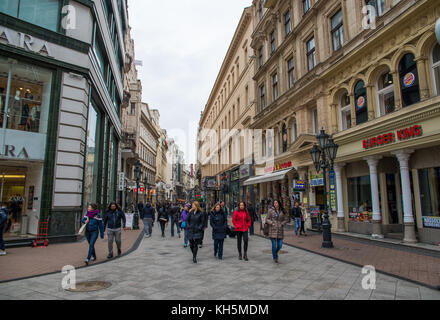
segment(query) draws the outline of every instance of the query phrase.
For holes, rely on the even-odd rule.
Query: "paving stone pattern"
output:
[[[363,276],[361,268],[299,249],[286,246],[282,249],[288,252],[280,256],[280,264],[274,264],[271,255],[262,252],[270,248],[270,241],[256,236],[250,237],[249,250],[249,262],[239,261],[237,255],[236,240],[228,238],[225,242],[224,260],[220,261],[213,256],[213,243],[210,229],[206,231],[204,247],[199,250],[198,264],[193,264],[190,248],[183,248],[183,239],[171,238],[168,229],[166,239],[161,238],[159,229],[155,226],[152,238],[144,238],[138,249],[129,255],[106,263],[77,270],[77,281],[99,280],[112,282],[112,286],[104,290],[87,293],[74,293],[63,290],[60,285],[64,276],[62,273],[0,284],[0,300],[21,299],[62,299],[83,300],[87,299],[108,300],[159,300],[163,299],[176,300],[203,300],[207,299],[220,300],[291,300],[344,299],[348,300],[403,299],[431,299],[440,300],[440,292],[405,281],[377,273],[376,290],[364,290],[361,285]]]

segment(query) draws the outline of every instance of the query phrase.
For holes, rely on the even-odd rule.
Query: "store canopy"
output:
[[[292,170],[294,170],[294,168],[290,168],[283,170],[279,171],[270,173],[264,175],[253,177],[247,180],[243,183],[244,186],[256,184],[266,182],[276,181],[284,179],[285,175],[291,171]]]

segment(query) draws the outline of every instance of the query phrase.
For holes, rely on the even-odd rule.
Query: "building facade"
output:
[[[239,177],[240,166],[244,164],[250,168],[253,163],[252,154],[245,147],[245,142],[241,136],[242,130],[248,128],[255,113],[254,103],[255,99],[254,81],[252,80],[254,59],[251,59],[251,37],[254,27],[253,11],[250,6],[244,10],[234,35],[199,123],[199,145],[198,158],[202,179],[202,186],[204,190],[208,206],[212,206],[216,201],[224,200],[231,211],[236,207],[241,195],[250,201],[253,191],[242,184]],[[237,179],[229,179],[230,175]]]
[[[121,138],[120,110],[123,99],[123,71],[125,60],[125,34],[128,23],[126,1],[44,1],[45,5],[26,6],[25,2],[9,1],[0,5],[0,98],[1,127],[0,136],[2,154],[0,159],[1,183],[1,200],[10,207],[12,214],[11,226],[7,231],[12,236],[37,234],[39,221],[50,218],[49,233],[53,241],[74,236],[80,224],[80,220],[89,203],[98,203],[101,209],[111,200],[116,198],[116,176],[119,164],[119,142]]]

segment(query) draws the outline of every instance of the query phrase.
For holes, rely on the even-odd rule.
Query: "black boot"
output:
[[[245,251],[244,256],[244,260],[247,261],[248,261],[247,253]]]
[[[196,257],[193,257],[193,262],[196,263],[197,263],[197,261]]]
[[[241,252],[239,254],[239,260],[243,260]]]

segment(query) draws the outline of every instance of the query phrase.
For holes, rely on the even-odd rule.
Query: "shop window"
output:
[[[59,0],[0,0],[0,12],[17,18],[39,26],[53,31],[57,31],[60,14]]]
[[[402,100],[403,107],[407,107],[420,101],[419,80],[416,62],[414,60],[414,54],[406,54],[401,60],[399,64],[399,71]]]
[[[440,167],[435,168],[419,169],[418,171],[420,191],[420,198],[423,216],[431,216],[440,217]]]
[[[340,106],[341,131],[351,128],[352,123],[351,116],[351,109],[350,98],[347,92],[345,92],[341,97]]]
[[[372,217],[372,200],[371,193],[370,176],[361,176],[363,177],[347,178],[348,184],[348,203],[349,215],[350,221],[357,221],[370,222]]]
[[[52,72],[34,65],[26,64],[20,62],[16,64],[10,64],[6,58],[0,56],[0,124],[2,128],[29,132],[47,134],[48,116],[49,112],[52,82]]]
[[[432,54],[432,64],[433,80],[433,84],[434,94],[436,95],[440,95],[440,45],[436,44],[433,49]]]
[[[89,203],[96,203],[98,199],[97,198],[98,173],[99,163],[99,125],[100,123],[99,114],[97,110],[91,102],[89,107],[87,129],[86,166],[85,170],[86,170],[84,185],[84,198],[83,202],[85,208]]]
[[[378,109],[379,116],[382,116],[391,113],[395,111],[395,106],[394,91],[393,78],[392,74],[386,72],[379,77],[377,85],[377,96],[379,111]]]
[[[366,89],[363,81],[361,80],[359,81],[358,81],[355,87],[355,93],[354,91],[355,96],[356,114],[356,121],[357,125],[359,125],[368,121],[368,115],[367,98]]]

